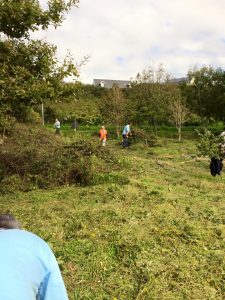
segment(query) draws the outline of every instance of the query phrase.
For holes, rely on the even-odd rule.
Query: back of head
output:
[[[0,214],[0,229],[20,229],[20,225],[18,221],[10,214]]]

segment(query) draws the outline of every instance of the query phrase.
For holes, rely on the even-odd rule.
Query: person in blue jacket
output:
[[[128,124],[126,125],[125,125],[122,132],[123,142],[122,141],[123,148],[127,148],[129,145],[128,140],[128,136],[131,135],[132,135],[131,132],[130,125],[132,124]]]
[[[20,226],[17,220],[12,216],[8,214],[0,215],[0,297],[1,300],[68,300],[66,289],[55,257],[52,251],[45,241],[33,233],[20,229]]]

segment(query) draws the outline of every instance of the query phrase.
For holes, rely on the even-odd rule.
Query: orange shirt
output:
[[[99,132],[100,139],[106,139],[107,135],[107,131],[108,130],[101,128]]]

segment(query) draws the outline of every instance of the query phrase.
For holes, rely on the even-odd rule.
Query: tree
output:
[[[184,98],[183,100],[180,93],[180,90],[175,86],[174,88],[173,95],[171,98],[171,100],[168,106],[169,116],[169,121],[177,128],[178,134],[178,141],[181,142],[181,129],[185,122],[187,122],[189,118],[190,113],[189,110],[184,102]]]
[[[51,25],[57,27],[63,21],[64,15],[72,6],[80,2],[76,0],[49,0],[47,3],[49,7],[45,10],[41,8],[40,1],[36,0],[2,0],[0,3],[0,88],[0,106],[9,108],[6,110],[0,109],[18,120],[24,120],[26,113],[30,107],[38,103],[62,97],[65,87],[64,79],[68,76],[78,76],[77,68],[73,61],[72,57],[68,54],[65,59],[60,63],[56,56],[56,47],[43,41],[30,39],[30,32],[41,28],[45,29]]]
[[[13,114],[17,119],[21,119],[24,108],[42,102],[46,99],[50,100],[59,98],[65,85],[63,80],[66,76],[72,74],[77,75],[76,69],[68,57],[60,66],[55,55],[56,51],[56,47],[41,41],[24,42],[12,40],[7,40],[7,42],[0,41],[0,65],[1,69],[0,78],[0,87],[2,91],[0,98],[1,102],[10,106]]]
[[[215,135],[209,130],[205,128],[200,129],[202,130],[196,130],[197,134],[199,138],[197,144],[196,144],[198,152],[198,156],[209,157],[210,159],[212,158],[221,159],[219,158],[224,158],[224,136],[219,135]]]
[[[192,112],[193,111],[202,117],[212,118],[220,120],[225,120],[225,72],[220,68],[215,69],[210,66],[204,66],[198,69],[196,68],[188,71],[188,78],[187,82],[181,85],[182,93],[186,97],[188,106],[191,107]]]
[[[100,110],[103,117],[103,120],[107,123],[112,125],[115,126],[116,130],[117,138],[119,138],[119,135],[120,129],[123,124],[126,120],[127,114],[127,108],[128,102],[124,95],[123,91],[116,85],[114,85],[108,92],[106,96],[102,98]]]
[[[4,140],[6,129],[10,127],[15,121],[16,120],[12,117],[11,117],[9,113],[10,109],[10,108],[5,105],[1,105],[0,108],[0,126],[3,130],[2,131],[2,141],[4,141]]]
[[[64,18],[65,13],[66,13],[70,10],[72,6],[78,4],[80,0],[52,0],[46,1],[48,7],[45,11],[42,7],[39,0],[1,0],[0,5],[0,32],[3,32],[7,37],[20,39],[21,38],[28,38],[30,31],[36,31],[40,29],[38,28],[46,29],[52,24],[55,28],[61,24]]]
[[[146,122],[151,123],[154,127],[156,132],[157,128],[157,124],[162,122],[167,119],[167,114],[168,92],[170,84],[169,81],[170,76],[165,70],[161,63],[156,70],[150,67],[147,69],[143,70],[141,74],[139,72],[133,82],[131,96],[134,108],[133,109],[135,112],[135,118],[138,124]]]

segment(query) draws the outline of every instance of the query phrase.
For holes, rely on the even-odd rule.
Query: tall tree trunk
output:
[[[176,128],[178,129],[178,141],[181,142],[181,127]]]

